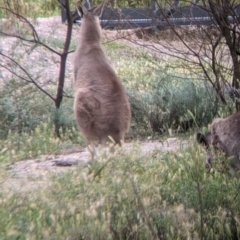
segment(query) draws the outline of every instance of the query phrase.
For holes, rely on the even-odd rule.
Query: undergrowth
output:
[[[49,127],[51,123],[42,123],[33,130],[29,132],[20,133],[22,134],[9,132],[7,138],[0,140],[0,162],[11,163],[25,159],[29,159],[38,157],[44,155],[58,154],[59,153],[75,144],[77,144],[81,146],[85,146],[83,137],[77,128],[74,127],[60,130],[62,138],[60,139],[56,137],[53,128]]]
[[[204,167],[204,154],[201,148],[192,143],[188,148],[175,153],[157,151],[147,154],[141,155],[137,144],[129,153],[119,149],[113,156],[103,152],[97,161],[87,168],[81,167],[57,174],[50,174],[48,180],[48,188],[33,189],[34,193],[21,191],[15,192],[8,189],[1,193],[0,200],[1,205],[0,232],[0,239],[20,239],[24,238],[35,239],[149,239],[236,239],[240,238],[239,211],[239,175],[234,177],[219,171],[217,165],[212,172],[208,173]]]

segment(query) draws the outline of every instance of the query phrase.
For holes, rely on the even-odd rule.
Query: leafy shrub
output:
[[[131,106],[132,120],[131,127],[133,131],[133,132],[137,133],[141,135],[146,135],[147,132],[149,132],[149,127],[146,109],[147,107],[142,99],[141,95],[139,92],[132,90],[128,90],[127,92]]]
[[[19,133],[32,130],[38,125],[40,121],[44,121],[48,118],[46,106],[48,98],[45,102],[46,98],[42,98],[42,95],[37,92],[32,86],[23,82],[21,83],[13,79],[7,82],[6,83],[1,91],[0,102],[0,138],[6,138],[8,131],[17,132]]]
[[[3,161],[18,161],[22,159],[32,158],[46,154],[60,152],[61,149],[72,144],[76,144],[85,145],[84,140],[80,132],[77,128],[73,110],[73,98],[64,98],[60,109],[56,110],[54,102],[49,98],[34,87],[27,83],[13,79],[4,84],[4,86],[0,91],[0,153]],[[56,138],[54,134],[54,124],[57,123],[61,132],[61,140]],[[71,96],[72,91],[66,88],[65,93]]]
[[[22,133],[29,133],[33,131],[38,125],[44,122],[50,123],[50,126],[53,127],[55,121],[57,122],[60,128],[64,128],[62,130],[71,129],[76,126],[73,110],[73,98],[65,98],[60,108],[61,109],[56,110],[55,105],[53,101],[31,85],[26,83],[17,81],[13,79],[5,83],[4,88],[0,92],[0,139],[6,138],[9,131],[13,132]],[[66,88],[65,92],[71,95],[72,92]]]
[[[195,126],[199,127],[208,124],[216,115],[219,109],[220,105],[217,100],[217,97],[213,89],[207,84],[189,78],[185,76],[174,76],[170,73],[162,71],[161,73],[152,84],[150,90],[139,94],[134,92],[130,93],[130,98],[132,101],[133,120],[138,123],[140,118],[141,120],[140,124],[144,127],[147,123],[154,132],[162,133],[169,129],[182,130],[186,130]],[[137,109],[143,109],[141,111]]]

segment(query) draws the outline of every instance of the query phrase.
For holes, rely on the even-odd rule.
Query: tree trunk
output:
[[[211,9],[213,16],[217,23],[220,29],[222,34],[226,41],[227,46],[229,49],[230,54],[232,59],[233,67],[232,87],[237,90],[239,89],[240,85],[239,83],[240,79],[240,64],[237,52],[238,52],[238,43],[236,42],[237,36],[236,38],[236,34],[232,29],[231,24],[228,18],[228,17],[231,13],[231,11],[232,7],[231,7],[229,2],[227,1],[222,2],[220,1],[214,2],[213,0],[209,0],[209,5]],[[235,102],[236,106],[236,111],[240,110],[240,103],[237,101]]]
[[[65,4],[64,2],[66,12],[67,22],[67,31],[66,38],[63,51],[61,55],[61,58],[59,76],[58,85],[56,98],[55,99],[56,113],[54,122],[55,128],[55,133],[60,139],[60,128],[59,115],[59,111],[63,98],[64,83],[65,77],[66,62],[72,34],[72,24],[73,26],[72,18],[70,10],[69,0],[65,0]]]

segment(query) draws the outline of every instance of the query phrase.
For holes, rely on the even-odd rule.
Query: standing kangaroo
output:
[[[115,143],[121,145],[121,143],[124,139],[125,133],[129,130],[131,118],[131,111],[129,102],[123,85],[110,65],[101,45],[101,28],[99,19],[106,5],[105,2],[89,10],[86,9],[79,0],[77,4],[77,9],[82,21],[81,24],[81,36],[78,48],[75,53],[74,64],[74,92],[75,96],[74,103],[74,111],[78,126],[84,136],[88,146],[92,159],[94,159],[96,152],[96,147],[99,145],[104,145],[110,140],[109,137],[113,139]]]

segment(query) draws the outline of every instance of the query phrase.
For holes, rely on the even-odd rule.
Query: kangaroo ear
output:
[[[81,18],[83,18],[83,16],[87,14],[88,10],[86,9],[82,3],[82,1],[78,1],[76,4],[76,8],[78,13]]]
[[[110,1],[109,0],[102,2],[102,3],[95,7],[90,10],[93,14],[94,15],[99,17],[99,19],[102,15],[106,7],[109,3]]]

